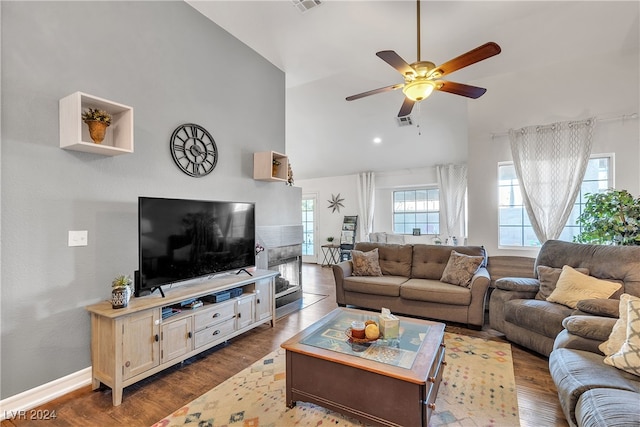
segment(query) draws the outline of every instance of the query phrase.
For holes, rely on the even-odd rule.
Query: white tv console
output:
[[[276,317],[275,312],[274,279],[278,272],[267,270],[248,269],[252,276],[243,271],[238,275],[220,275],[204,282],[164,290],[165,297],[155,294],[131,299],[126,308],[113,309],[109,300],[86,307],[91,316],[92,387],[95,391],[102,383],[112,389],[113,406],[121,405],[124,388],[160,371],[269,321],[274,326]],[[195,309],[184,309],[179,313],[163,318],[163,309],[190,300],[234,288],[242,288],[242,295],[215,303],[207,303]]]

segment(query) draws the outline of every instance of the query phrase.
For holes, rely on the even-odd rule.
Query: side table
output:
[[[321,265],[323,267],[328,266],[339,263],[340,255],[340,245],[336,244],[326,244],[321,246],[323,254],[323,261]]]

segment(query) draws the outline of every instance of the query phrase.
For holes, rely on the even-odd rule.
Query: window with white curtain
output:
[[[425,188],[393,191],[393,232],[396,234],[412,234],[414,228],[419,228],[422,234],[439,234],[440,225],[439,220],[440,215],[439,188]]]
[[[541,245],[534,232],[524,206],[513,162],[501,162],[498,166],[498,188],[499,200],[498,204],[499,216],[499,247],[536,247]],[[577,223],[577,219],[583,210],[586,194],[600,192],[613,187],[613,154],[604,155],[591,155],[582,183],[579,195],[575,203],[570,216],[558,240],[570,241],[581,232],[581,228]]]

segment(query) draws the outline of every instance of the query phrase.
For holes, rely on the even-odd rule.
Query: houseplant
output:
[[[112,282],[112,296],[111,300],[113,309],[123,308],[127,307],[130,298],[132,293],[131,287],[132,281],[131,277],[127,275],[118,275]]]
[[[106,129],[111,123],[112,117],[108,112],[95,108],[88,108],[82,115],[82,120],[88,125],[91,138],[96,144],[100,144],[104,140]]]
[[[618,245],[640,245],[640,198],[635,198],[626,190],[609,189],[604,192],[586,194],[586,203],[583,211],[577,219],[577,223],[582,227],[582,232],[573,238],[575,242],[584,243]]]

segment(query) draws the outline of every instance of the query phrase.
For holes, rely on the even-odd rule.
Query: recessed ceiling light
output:
[[[374,143],[378,144],[382,142],[382,139],[379,137],[375,137],[373,140]]]

